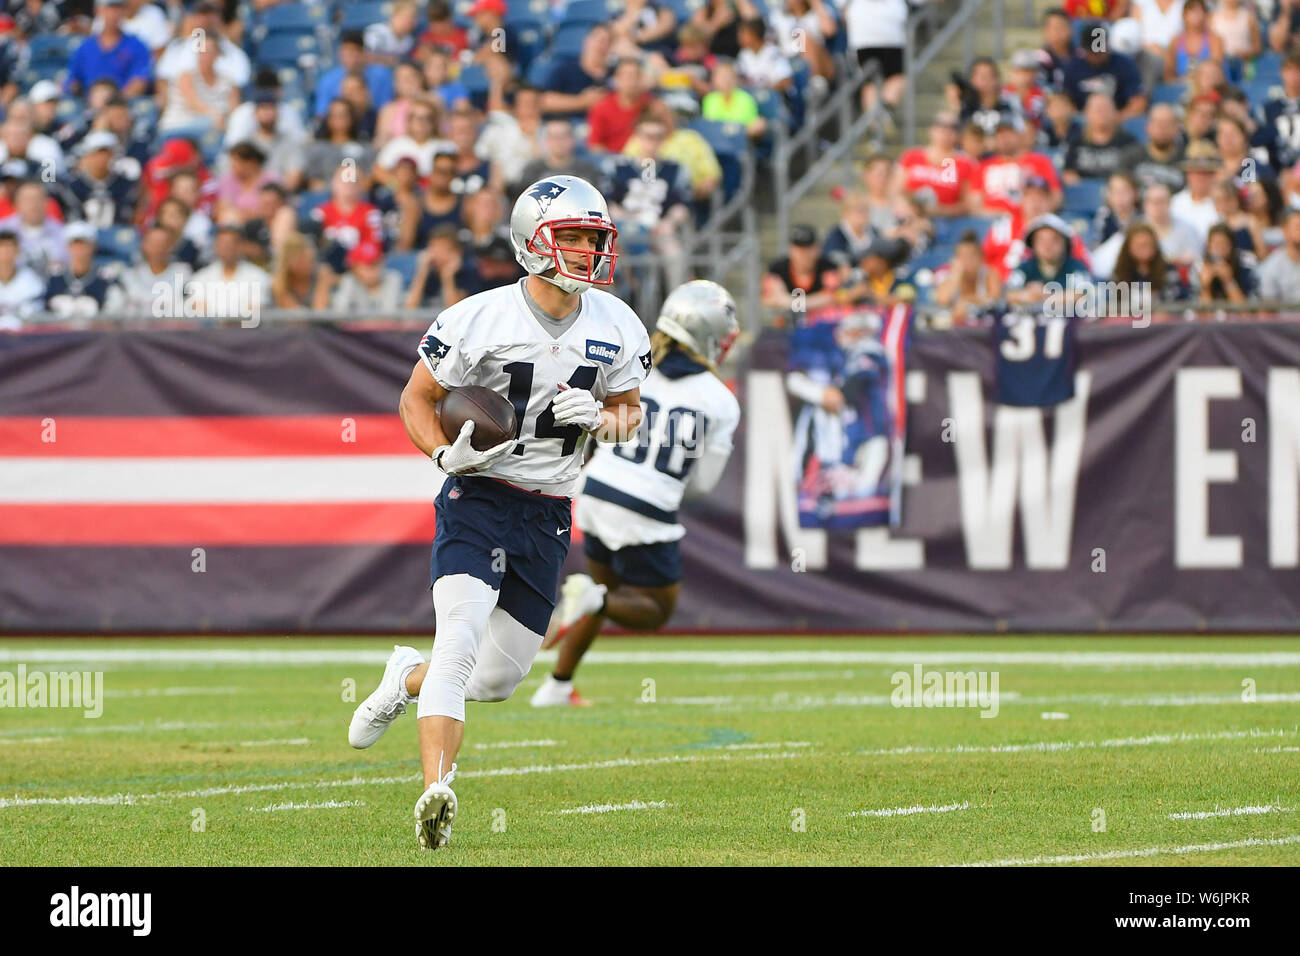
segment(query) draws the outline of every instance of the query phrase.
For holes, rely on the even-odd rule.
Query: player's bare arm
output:
[[[447,394],[447,390],[436,381],[423,362],[417,362],[401,395],[399,406],[399,414],[411,441],[425,456],[431,456],[438,447],[449,444],[438,417],[437,406]]]
[[[606,397],[601,413],[601,422],[593,434],[597,441],[619,443],[627,440],[635,435],[641,424],[643,415],[639,387]]]

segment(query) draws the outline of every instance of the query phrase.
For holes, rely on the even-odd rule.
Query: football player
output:
[[[641,389],[644,416],[636,439],[597,451],[585,469],[585,479],[575,510],[590,574],[570,574],[563,586],[559,627],[550,643],[562,642],[555,670],[531,697],[533,706],[585,705],[572,682],[575,669],[607,619],[632,630],[653,631],[665,626],[675,609],[682,573],[679,543],[685,532],[677,513],[683,499],[707,494],[718,483],[729,457],[741,410],[735,397],[715,372],[738,333],[737,307],[729,291],[709,280],[694,280],[679,287],[664,301],[651,342],[655,365]]]
[[[348,733],[351,745],[370,747],[411,702],[418,701],[418,735],[426,788],[414,807],[418,845],[432,849],[446,844],[458,803],[451,785],[464,730],[466,700],[507,700],[528,672],[553,613],[560,573],[569,547],[572,497],[578,487],[585,440],[623,441],[636,434],[641,418],[640,385],[651,367],[651,348],[645,328],[630,307],[601,288],[613,284],[617,232],[601,192],[581,178],[559,174],[534,183],[516,200],[511,217],[511,238],[517,259],[528,275],[513,284],[473,295],[442,311],[419,345],[419,358],[401,397],[400,414],[411,440],[446,478],[437,499],[431,571],[437,637],[427,667],[414,647],[398,647],[391,656],[378,689],[357,708]],[[468,421],[457,435],[444,434],[436,408],[449,389],[469,385],[491,387],[514,405],[516,435],[481,452],[471,445],[474,423]]]

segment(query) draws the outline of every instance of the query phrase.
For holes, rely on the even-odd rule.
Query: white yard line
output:
[[[1294,812],[1295,808],[1272,805],[1264,805],[1222,809],[1217,808],[1211,811],[1171,813],[1167,816],[1172,820],[1203,819],[1248,815]]]
[[[473,749],[480,750],[522,748],[553,747],[559,745],[564,742],[548,739],[538,740],[502,741],[474,744]]]
[[[663,809],[670,805],[663,801],[642,802],[638,800],[623,804],[592,804],[579,807],[559,810],[551,812],[562,815],[577,814],[598,814],[632,810]]]
[[[686,664],[723,666],[808,665],[1033,665],[1067,667],[1199,667],[1222,668],[1263,667],[1300,667],[1300,652],[1272,651],[1253,652],[1105,651],[961,651],[736,650],[621,651],[596,649],[584,658],[584,664]],[[222,664],[259,666],[349,664],[380,665],[390,652],[375,650],[312,648],[272,649],[135,647],[37,648],[0,646],[0,662],[153,664],[172,663],[200,666]],[[549,662],[556,658],[555,650],[540,653],[537,660]]]
[[[789,742],[752,742],[728,744],[722,749],[731,750],[757,750],[780,749],[789,749],[811,747],[813,743],[805,741],[791,741]]]
[[[138,698],[192,696],[207,696],[230,695],[244,693],[246,689],[239,687],[196,687],[177,686],[160,688],[134,688],[127,690],[105,689],[104,697],[115,698]]]
[[[1164,847],[1151,847],[1139,849],[1106,851],[1080,854],[1026,858],[1015,858],[951,865],[967,867],[1016,866],[1036,866],[1066,863],[1082,863],[1115,859],[1214,852],[1239,848],[1288,845],[1300,843],[1300,834],[1274,838],[1253,838],[1230,842]]]
[[[286,739],[273,739],[263,740],[241,741],[240,746],[247,747],[270,746],[300,746],[310,744],[310,738],[290,738]]]
[[[304,810],[327,809],[358,807],[366,805],[364,801],[331,801],[317,803],[307,803],[303,804],[290,802],[269,805],[264,807],[248,808],[249,812],[272,812],[296,810]]]
[[[858,811],[850,813],[849,817],[885,817],[904,816],[923,813],[945,813],[969,809],[973,806],[968,801],[957,804],[951,804],[940,806],[927,806],[921,805],[906,807]]]
[[[986,745],[970,745],[962,744],[942,747],[910,745],[903,747],[855,751],[860,756],[890,756],[924,754],[1008,753],[1054,752],[1096,748],[1105,749],[1218,740],[1253,739],[1295,735],[1295,731],[1285,731],[1252,729],[1248,731],[1229,731],[1206,733],[1157,734],[1140,737],[1117,738],[1098,741],[1085,740],[1075,741],[1043,741],[1020,744]]]

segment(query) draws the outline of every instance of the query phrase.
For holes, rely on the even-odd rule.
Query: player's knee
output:
[[[477,668],[471,676],[467,690],[467,694],[470,699],[481,702],[497,702],[506,700],[512,695],[522,681],[525,675],[516,668],[507,664],[497,666]]]

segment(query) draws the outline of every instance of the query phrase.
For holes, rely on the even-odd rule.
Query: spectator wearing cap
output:
[[[736,59],[736,69],[743,83],[750,88],[765,89],[788,94],[794,89],[793,72],[790,64],[777,45],[767,40],[767,25],[761,17],[746,18],[740,22],[737,37],[739,49]]]
[[[31,117],[34,134],[46,135],[59,142],[56,135],[61,125],[57,115],[61,98],[59,85],[50,80],[40,80],[32,86],[25,96],[31,108]]]
[[[526,166],[541,155],[542,122],[540,89],[527,84],[515,83],[508,86],[493,82],[490,87],[486,118],[476,146],[481,156],[494,158],[502,183],[513,183],[518,181]]]
[[[1144,115],[1147,103],[1147,98],[1136,62],[1129,56],[1113,51],[1106,21],[1091,21],[1085,28],[1082,47],[1066,62],[1063,73],[1063,87],[1080,110],[1084,109],[1088,96],[1095,93],[1104,94],[1113,100],[1123,119]]]
[[[225,147],[228,151],[233,145],[243,142],[251,142],[257,145],[266,156],[266,168],[282,180],[286,179],[292,171],[300,167],[306,136],[300,119],[285,121],[282,116],[295,114],[298,110],[282,108],[278,87],[260,87],[254,90],[250,103],[240,104],[232,114],[232,120],[226,124]],[[240,123],[233,122],[234,115],[243,112]],[[245,122],[242,117],[246,117],[252,122]]]
[[[671,52],[678,23],[677,16],[668,4],[654,0],[627,0],[618,17],[608,23],[612,33],[612,50],[616,56],[640,56],[644,54],[657,54],[666,58]]]
[[[511,186],[509,199],[512,204],[526,187],[545,178],[559,174],[575,175],[596,185],[604,191],[603,176],[595,166],[575,154],[577,144],[572,124],[564,120],[551,120],[544,123],[542,135],[541,156],[527,164]]]
[[[1208,143],[1197,142],[1189,146],[1183,164],[1187,179],[1187,187],[1171,198],[1171,213],[1174,218],[1187,222],[1196,229],[1203,244],[1211,226],[1219,220],[1212,193],[1216,178],[1222,167],[1222,160],[1216,148]]]
[[[295,231],[289,233],[276,248],[271,283],[271,300],[274,308],[295,311],[311,309],[322,311],[328,308],[333,273],[318,262],[315,248],[308,237]]]
[[[478,141],[482,125],[482,114],[467,102],[454,109],[448,123],[448,134],[452,147],[451,151],[454,159],[454,173],[451,190],[459,195],[469,195],[486,187],[500,188],[499,174],[495,174],[488,154],[479,148]]]
[[[93,131],[79,143],[79,164],[61,183],[65,204],[80,218],[99,228],[132,224],[135,220],[140,193],[140,182],[135,164],[129,163],[118,166],[115,162],[120,145],[116,136],[107,131]]]
[[[922,200],[932,215],[939,217],[963,216],[971,211],[971,187],[976,175],[976,162],[958,149],[959,122],[953,113],[938,113],[929,127],[927,146],[904,150],[894,170],[891,186],[891,192],[905,192]]]
[[[688,114],[696,110],[695,102],[688,92],[677,91],[665,97],[651,99],[646,109],[662,124],[667,136],[654,155],[675,162],[686,170],[694,197],[697,201],[707,199],[722,182],[722,170],[716,154],[706,139],[696,130],[676,125],[678,112]],[[633,134],[623,149],[625,155],[638,156],[646,152]]]
[[[331,180],[331,198],[310,212],[310,217],[319,229],[324,261],[337,273],[343,272],[346,253],[361,242],[370,242],[383,247],[382,217],[379,208],[365,200],[356,176],[345,169],[338,169]]]
[[[1087,267],[1070,254],[1071,242],[1074,236],[1073,230],[1055,214],[1047,214],[1036,218],[1027,225],[1024,239],[1030,254],[1028,258],[1009,273],[1006,285],[1008,303],[1020,305],[1041,305],[1045,300],[1047,283],[1056,283],[1065,288],[1072,276],[1077,290],[1082,291],[1091,283],[1091,276]]]
[[[1117,112],[1113,100],[1101,93],[1089,95],[1085,106],[1083,126],[1067,145],[1063,166],[1062,179],[1067,184],[1073,185],[1084,179],[1104,179],[1114,172],[1123,168],[1123,156],[1137,140],[1119,125]]]
[[[1047,93],[1039,83],[1042,72],[1038,52],[1032,49],[1022,49],[1015,52],[1011,59],[1011,68],[1008,81],[1002,88],[1002,94],[1011,98],[1019,104],[1021,113],[1029,127],[1036,130],[1041,126],[1045,115]]]
[[[445,0],[431,0],[427,7],[427,26],[424,32],[419,35],[413,55],[417,61],[423,61],[427,54],[435,50],[451,57],[456,57],[469,46],[468,32],[455,22],[450,4]]]
[[[186,314],[197,314],[212,317],[233,317],[235,307],[256,303],[260,308],[271,305],[270,278],[264,270],[247,261],[243,254],[243,238],[240,227],[232,223],[223,223],[217,227],[213,243],[214,262],[195,272],[186,290],[190,293],[186,306]],[[221,310],[229,310],[229,315],[216,315]]]
[[[363,36],[367,62],[380,64],[391,68],[410,57],[416,45],[416,31],[418,24],[418,8],[414,0],[397,0],[393,4],[387,21],[371,24],[365,29]]]
[[[48,136],[36,133],[30,113],[31,107],[20,100],[11,104],[9,113],[0,127],[0,163],[16,160],[26,160],[33,175],[38,175],[47,170],[52,170],[56,176],[63,172],[65,164],[64,153],[57,143]]]
[[[874,66],[883,80],[878,98],[891,109],[901,103],[904,91],[904,58],[909,10],[907,0],[840,0],[840,11],[845,22],[847,45],[861,67],[869,69]],[[864,111],[873,110],[877,100],[876,83],[868,82],[862,87],[861,100]]]
[[[380,63],[366,63],[365,37],[361,31],[347,30],[342,33],[338,50],[338,65],[322,73],[316,84],[314,115],[320,117],[325,113],[330,102],[338,96],[345,76],[360,72],[370,93],[371,105],[376,109],[380,108],[393,97],[392,69]]]
[[[766,307],[789,312],[813,313],[838,303],[834,294],[840,283],[839,270],[835,262],[821,255],[816,233],[812,226],[799,224],[793,227],[788,241],[787,254],[769,264],[761,282],[761,302]],[[796,314],[795,319],[803,319],[805,314]]]
[[[960,238],[954,249],[953,258],[946,266],[935,272],[934,303],[948,310],[953,324],[959,324],[974,316],[980,309],[998,300],[1002,293],[1003,283],[999,272],[984,261],[979,238],[973,231],[966,231]]]
[[[401,159],[410,159],[415,162],[417,171],[421,180],[431,175],[435,154],[456,152],[455,144],[436,136],[439,116],[435,106],[431,103],[415,103],[410,110],[407,119],[407,134],[391,140],[381,149],[376,157],[373,173],[376,181],[386,185],[391,183],[396,165]]]
[[[146,93],[152,78],[152,55],[142,40],[121,31],[125,11],[123,0],[97,0],[96,11],[102,24],[98,32],[84,40],[73,53],[69,63],[65,89],[72,94],[81,94],[96,80],[106,77],[115,81],[126,96],[137,96]]]
[[[876,237],[870,225],[870,205],[865,193],[855,190],[845,192],[840,201],[840,220],[827,234],[821,249],[822,257],[836,264],[846,274],[860,259]]]
[[[1125,232],[1117,234],[1120,246],[1114,267],[1109,276],[1111,281],[1133,288],[1140,284],[1150,290],[1151,300],[1155,302],[1169,302],[1184,301],[1191,298],[1191,288],[1177,267],[1166,260],[1154,229],[1146,222],[1141,221],[1131,224]]]
[[[139,252],[139,261],[122,270],[118,280],[124,292],[123,311],[129,315],[152,315],[161,290],[160,285],[168,289],[183,288],[193,272],[191,266],[176,259],[174,254],[179,240],[179,234],[160,223],[154,223],[142,231]]]
[[[234,144],[229,153],[229,169],[217,180],[215,217],[218,221],[242,223],[256,215],[260,203],[259,195],[262,187],[268,183],[278,182],[278,177],[266,168],[266,155],[255,140]]]
[[[447,223],[433,232],[424,251],[418,258],[416,271],[409,289],[405,305],[409,309],[432,308],[447,308],[481,290],[481,283],[473,263],[467,260],[455,226]]]
[[[21,262],[18,234],[10,228],[0,226],[0,329],[15,328],[20,324],[20,320],[30,317],[42,308],[45,292],[45,284],[35,271]]]
[[[125,297],[122,288],[107,268],[96,268],[94,261],[96,248],[97,230],[90,223],[77,222],[67,225],[65,236],[67,247],[67,263],[51,266],[46,286],[45,308],[47,312],[67,318],[90,318],[100,314],[121,314]]]
[[[750,140],[761,138],[767,131],[766,120],[760,115],[756,101],[750,93],[739,86],[739,78],[734,61],[720,57],[715,63],[710,78],[710,90],[702,99],[701,114],[704,119],[718,122],[738,124],[744,127]]]
[[[1154,182],[1162,182],[1174,192],[1181,190],[1185,183],[1185,177],[1181,169],[1184,151],[1177,115],[1170,104],[1154,104],[1148,113],[1146,126],[1147,138],[1146,143],[1136,142],[1126,149],[1121,160],[1121,165],[1132,172],[1141,187]]]
[[[646,87],[642,64],[636,59],[626,58],[619,61],[613,72],[612,90],[594,104],[587,113],[588,131],[588,145],[594,149],[616,153],[622,151],[631,135],[641,113],[652,98]]]
[[[297,160],[297,168],[291,171],[286,180],[292,188],[319,190],[327,188],[335,172],[349,162],[361,176],[371,170],[375,155],[369,145],[361,141],[353,109],[346,100],[339,98],[332,101],[326,113],[318,122],[316,136],[307,145]],[[414,167],[416,161],[412,157],[411,162]]]
[[[0,222],[0,229],[7,229],[18,234],[23,263],[41,273],[53,264],[66,264],[68,255],[64,224],[49,215],[48,204],[50,198],[41,182],[29,179],[17,186],[14,196],[15,211]]]
[[[205,42],[198,45],[196,67],[179,74],[169,95],[167,105],[159,117],[158,126],[160,133],[184,130],[198,136],[209,130],[222,128],[240,101],[239,88],[216,69],[219,47],[215,42]]]
[[[1035,176],[1047,181],[1052,197],[1052,209],[1059,207],[1062,197],[1061,185],[1054,165],[1046,155],[1025,149],[1023,132],[1018,117],[1004,117],[1000,122],[994,139],[995,155],[983,161],[978,168],[973,187],[978,194],[978,206],[986,216],[1006,212],[1017,213],[1021,200],[1021,190],[1026,177]]]
[[[374,244],[364,243],[353,248],[347,257],[348,271],[341,279],[333,291],[330,307],[333,311],[354,317],[395,313],[402,308],[404,300],[401,275],[395,270],[384,267],[382,250]]]
[[[1264,260],[1257,273],[1260,298],[1267,301],[1280,301],[1292,305],[1300,304],[1300,210],[1292,209],[1287,212],[1283,221],[1282,232],[1283,244]]]
[[[1103,202],[1093,218],[1092,233],[1096,244],[1102,243],[1117,233],[1125,232],[1141,215],[1138,207],[1139,186],[1132,174],[1124,169],[1118,169],[1108,177],[1103,196]]]
[[[1010,274],[1028,255],[1028,248],[1024,240],[1027,224],[1052,211],[1053,194],[1050,185],[1042,176],[1029,175],[1021,186],[1021,201],[1019,209],[996,218],[984,235],[982,250],[986,264],[997,271],[1004,282]],[[1070,255],[1091,269],[1092,260],[1081,236],[1076,233],[1071,240]]]
[[[1224,54],[1222,42],[1208,27],[1207,5],[1203,0],[1185,0],[1182,12],[1183,28],[1165,51],[1163,78],[1166,83],[1191,75],[1199,63],[1208,60],[1222,62]]]
[[[609,75],[608,61],[612,40],[609,28],[603,25],[594,25],[584,38],[577,62],[560,60],[555,61],[541,84],[543,91],[541,108],[546,119],[559,118],[575,120],[585,117],[588,110],[607,94],[606,85]]]
[[[988,135],[994,135],[1000,123],[1014,121],[1022,130],[1024,125],[1019,98],[1004,92],[997,63],[990,58],[980,57],[973,60],[966,79],[955,73],[946,90],[949,110],[957,113],[961,123],[974,122],[980,125]]]

